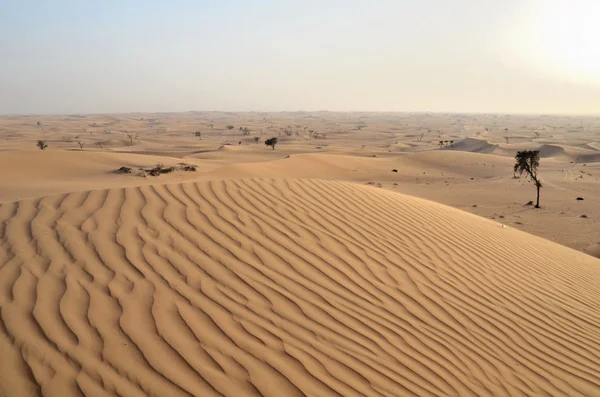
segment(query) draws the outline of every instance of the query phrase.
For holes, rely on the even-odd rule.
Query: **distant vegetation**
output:
[[[159,163],[154,167],[149,169],[145,169],[139,168],[140,172],[138,175],[145,177],[148,175],[152,176],[156,176],[177,171],[193,172],[197,171],[197,165],[182,162],[176,166],[172,166],[166,167],[163,163]],[[132,174],[132,168],[123,166],[113,172],[120,174]]]
[[[43,140],[38,140],[37,142],[37,146],[40,150],[44,150],[49,146]]]
[[[273,150],[275,150],[275,146],[278,142],[278,138],[277,137],[273,137],[273,138],[268,139],[265,141],[265,145],[270,146],[271,146]]]
[[[134,139],[138,141],[138,143],[140,143],[139,136],[139,134],[135,134],[135,137],[134,135],[130,133],[126,133],[127,136],[130,140],[130,146],[133,146],[133,141]]]

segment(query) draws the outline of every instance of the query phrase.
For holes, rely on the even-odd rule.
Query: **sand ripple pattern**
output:
[[[600,396],[600,261],[549,242],[438,204],[372,188],[337,182],[306,180],[235,180],[104,190],[60,195],[0,205],[0,396],[518,396]]]

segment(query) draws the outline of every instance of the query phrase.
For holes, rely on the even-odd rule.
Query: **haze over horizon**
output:
[[[489,1],[457,0],[450,4],[441,0],[368,2],[360,0],[292,1],[200,1],[146,2],[135,0],[126,2],[109,1],[98,4],[64,1],[0,1],[0,114],[166,112],[200,110],[235,111],[425,111],[442,112],[600,114],[600,47],[596,42],[600,34],[600,3],[592,0],[529,0]]]

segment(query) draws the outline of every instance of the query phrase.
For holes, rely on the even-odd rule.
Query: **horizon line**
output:
[[[218,110],[196,110],[174,111],[133,111],[111,112],[61,112],[37,113],[33,112],[13,113],[0,113],[0,117],[64,116],[112,115],[151,114],[173,114],[196,113],[251,113],[261,114],[266,113],[280,114],[287,113],[339,113],[344,114],[361,113],[384,114],[430,114],[434,115],[439,114],[468,115],[500,115],[504,116],[508,115],[523,116],[569,116],[592,117],[600,117],[600,113],[572,113],[550,112],[514,112],[492,111],[474,111],[438,110],[434,111],[428,110],[327,110],[323,109],[321,110]]]

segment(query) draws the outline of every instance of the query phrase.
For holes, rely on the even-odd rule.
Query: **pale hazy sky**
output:
[[[0,0],[0,114],[25,113],[87,113],[149,111],[228,110],[340,110],[516,112],[525,113],[581,113],[600,114],[600,0],[279,0],[144,0]]]

